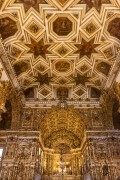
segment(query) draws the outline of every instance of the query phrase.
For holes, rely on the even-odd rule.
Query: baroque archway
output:
[[[45,148],[54,149],[55,151],[55,147],[59,145],[59,144],[63,144],[63,143],[67,145],[72,149],[80,148],[82,139],[83,139],[84,135],[85,125],[84,121],[80,116],[77,111],[76,112],[74,108],[69,108],[65,109],[61,108],[52,108],[52,109],[48,111],[44,118],[41,122],[40,126],[41,138]]]
[[[80,156],[80,150],[83,138],[84,138],[85,124],[84,120],[80,117],[80,115],[75,109],[70,107],[70,108],[65,109],[56,107],[49,110],[48,111],[43,119],[40,124],[40,139],[41,143],[44,147],[44,158],[43,162],[44,170],[44,174],[47,175],[51,174],[54,175],[58,175],[62,172],[61,165],[64,161],[64,173],[69,174],[69,175],[73,173],[73,171],[76,172],[79,165],[80,157],[78,158],[77,167],[74,168],[75,156],[73,152],[77,150],[77,155],[79,154]]]

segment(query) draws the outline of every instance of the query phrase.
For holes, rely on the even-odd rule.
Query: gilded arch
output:
[[[70,149],[73,149],[80,148],[81,144],[81,142],[84,136],[85,124],[84,120],[83,120],[75,109],[70,107],[70,108],[65,109],[53,108],[47,112],[44,118],[41,122],[40,127],[41,134],[41,138],[46,149],[47,148],[54,149],[55,151],[55,147],[61,146],[61,144],[63,144],[70,147]]]

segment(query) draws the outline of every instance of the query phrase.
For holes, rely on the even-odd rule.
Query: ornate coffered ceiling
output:
[[[35,97],[41,99],[48,99],[57,98],[64,95],[68,98],[80,99],[93,98],[97,98],[100,90],[104,87],[110,86],[112,82],[110,80],[114,80],[113,74],[117,74],[118,69],[119,55],[118,50],[120,46],[120,4],[119,0],[74,0],[4,0],[6,1],[0,0],[0,32],[2,39],[3,47],[6,53],[8,64],[8,72],[10,67],[12,69],[11,73],[15,82],[14,84],[25,90],[32,87],[35,89]]]

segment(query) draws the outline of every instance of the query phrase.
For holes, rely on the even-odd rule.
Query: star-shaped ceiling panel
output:
[[[89,93],[91,88],[96,88],[98,91],[108,83],[115,66],[118,53],[118,49],[120,45],[120,1],[118,0],[67,0],[6,0],[0,2],[0,32],[4,46],[7,51],[8,58],[20,87],[26,90],[30,88],[36,89],[37,97],[42,98],[56,98],[58,89],[62,89],[61,95],[63,93],[63,89],[67,89],[68,94],[66,98],[87,98],[94,97]]]
[[[79,49],[74,53],[78,53],[80,56],[80,58],[84,56],[88,56],[86,57],[91,58],[91,54],[96,53],[96,52],[95,48],[99,45],[96,45],[94,42],[94,40],[92,40],[88,42],[87,42],[83,40],[82,41],[80,44],[76,44],[76,47]]]
[[[33,40],[31,40],[31,43],[27,45],[30,49],[28,53],[33,53],[35,58],[37,58],[39,55],[43,57],[44,58],[46,58],[46,54],[50,54],[51,53],[47,50],[49,46],[50,45],[45,45],[43,41],[43,39],[41,39],[38,43]]]

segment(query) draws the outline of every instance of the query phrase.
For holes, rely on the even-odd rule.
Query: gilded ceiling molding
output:
[[[11,83],[13,86],[14,87],[18,89],[19,91],[21,88],[17,79],[15,75],[15,73],[12,67],[9,59],[8,56],[6,49],[6,48],[3,43],[2,40],[2,38],[0,38],[0,59],[3,66],[6,72],[7,76],[8,76],[10,81],[11,81]]]

